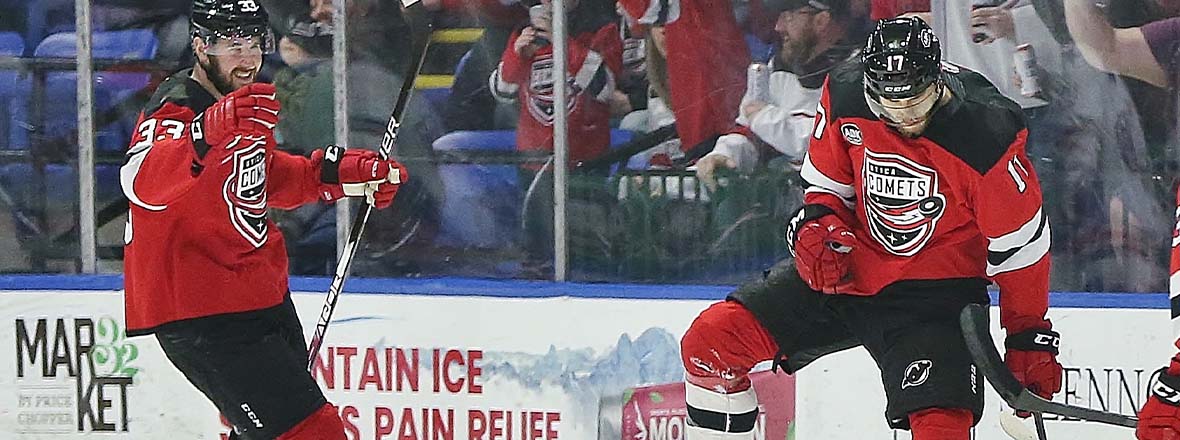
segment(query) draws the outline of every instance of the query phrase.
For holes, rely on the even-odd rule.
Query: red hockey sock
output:
[[[913,440],[970,440],[970,432],[973,422],[973,414],[970,410],[955,408],[931,408],[909,414],[912,436]]]
[[[329,403],[323,406],[292,428],[280,436],[276,440],[346,440],[343,423],[335,406]]]
[[[723,301],[714,304],[702,312],[694,321],[681,340],[681,354],[690,382],[707,389],[723,389],[727,392],[743,391],[750,386],[746,375],[755,364],[773,358],[779,348],[774,340],[756,319],[752,313],[740,304],[732,301]]]

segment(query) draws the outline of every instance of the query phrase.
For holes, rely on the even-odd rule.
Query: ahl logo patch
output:
[[[251,142],[248,147],[234,151],[232,159],[234,168],[224,184],[223,195],[229,211],[231,222],[236,230],[250,243],[255,247],[261,247],[267,240],[266,155],[265,138],[245,137],[238,142]]]
[[[909,364],[906,368],[901,386],[903,390],[910,387],[916,387],[922,385],[928,380],[932,366],[932,361],[924,359],[915,361]]]
[[[863,141],[862,132],[856,124],[852,123],[846,123],[841,126],[841,132],[846,141],[853,145],[862,145]]]
[[[888,252],[901,256],[912,256],[919,252],[933,235],[938,221],[945,212],[946,199],[939,191],[937,172],[933,169],[916,163],[900,154],[876,153],[866,149],[863,170],[863,200],[870,233]]]

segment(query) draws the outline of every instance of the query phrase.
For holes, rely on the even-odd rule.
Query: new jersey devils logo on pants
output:
[[[915,255],[929,240],[945,210],[945,197],[938,192],[938,174],[932,169],[918,164],[902,156],[894,154],[875,153],[866,149],[863,170],[863,197],[870,234],[888,251],[896,255],[907,256]]]
[[[223,195],[227,205],[231,223],[242,236],[255,247],[261,247],[267,240],[266,154],[264,139],[243,138],[240,142],[252,142],[248,147],[234,151],[232,159],[234,168],[224,184]]]
[[[932,366],[932,361],[924,359],[915,361],[909,364],[904,373],[903,381],[901,385],[901,389],[919,386],[925,383],[929,377]]]

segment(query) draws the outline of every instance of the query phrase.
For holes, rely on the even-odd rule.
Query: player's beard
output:
[[[236,69],[228,71],[230,73],[223,73],[221,60],[217,56],[207,55],[207,61],[201,61],[199,57],[197,59],[198,64],[205,72],[207,77],[213,85],[222,95],[227,95],[235,90],[240,86],[235,86],[233,74]]]
[[[818,36],[812,27],[808,27],[796,38],[792,38],[784,34],[778,60],[784,63],[784,67],[791,68],[799,67],[810,61],[814,54],[814,49],[818,40]]]

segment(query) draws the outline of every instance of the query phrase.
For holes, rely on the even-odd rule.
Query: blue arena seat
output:
[[[78,177],[73,165],[55,164],[44,165],[44,187],[34,184],[39,178],[38,173],[30,163],[14,163],[0,166],[0,187],[12,197],[15,205],[12,209],[12,216],[21,211],[30,217],[34,216],[28,210],[37,202],[44,202],[50,231],[68,230],[77,220],[77,215],[70,214],[78,201]],[[119,165],[96,165],[95,176],[95,198],[99,207],[120,197],[121,193],[119,182]],[[22,234],[27,234],[32,231],[22,230]],[[22,226],[17,222],[18,227]]]
[[[16,146],[27,147],[27,131],[20,128],[20,121],[24,121],[28,100],[28,85],[27,78],[18,71],[12,70],[0,70],[0,149],[7,149]],[[19,57],[24,53],[25,47],[24,41],[20,34],[13,32],[0,32],[0,56],[7,57]]]
[[[44,135],[51,137],[69,136],[76,127],[76,72],[53,72],[47,74],[43,115]],[[124,30],[94,33],[92,37],[92,55],[94,59],[149,60],[155,56],[158,44],[153,31],[149,29]],[[145,86],[150,82],[150,74],[145,72],[126,72],[96,71],[94,91],[96,113],[107,110]],[[134,120],[118,122],[104,127],[97,127],[96,138],[96,149],[108,151],[122,151],[129,140]],[[39,44],[34,52],[35,57],[62,58],[72,58],[76,56],[76,36],[73,32],[50,35]]]
[[[444,187],[444,196],[440,209],[440,228],[436,243],[445,246],[489,248],[504,248],[515,244],[519,236],[519,227],[521,208],[521,189],[516,165],[444,164],[437,167]],[[515,131],[455,131],[438,138],[433,144],[434,151],[515,151]]]
[[[440,232],[437,240],[439,244],[449,246],[489,248],[501,248],[515,244],[519,236],[522,196],[528,182],[520,182],[517,164],[494,165],[482,164],[441,164],[438,170],[444,186],[444,197],[440,210]],[[490,151],[511,152],[516,150],[516,132],[505,130],[501,131],[456,131],[438,138],[433,145],[434,151]],[[625,130],[611,130],[612,148],[631,140],[632,133]]]

